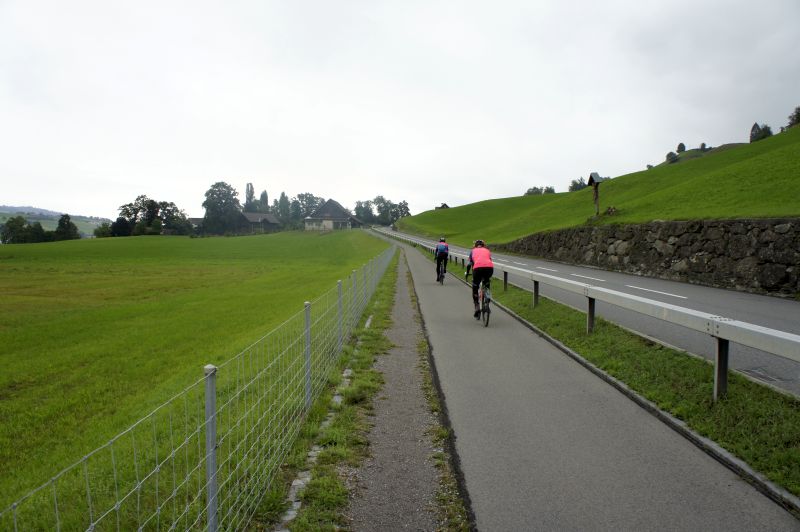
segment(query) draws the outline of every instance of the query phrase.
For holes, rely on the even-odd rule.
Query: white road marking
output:
[[[639,287],[631,285],[624,285],[627,287],[646,291],[660,294],[669,296],[683,299],[687,299],[687,297],[655,290]]]
[[[590,277],[577,274],[569,274],[576,277],[578,277],[593,280],[603,282],[605,282],[605,280],[597,278]]]
[[[525,266],[527,265],[526,263],[516,262],[517,261],[512,261],[513,265],[514,264]]]
[[[554,269],[547,268],[543,267],[538,267],[538,266],[535,268],[539,269],[554,272],[558,272],[558,270]]]
[[[504,259],[497,258],[496,260],[495,258],[496,261],[501,262],[509,262],[508,260]]]

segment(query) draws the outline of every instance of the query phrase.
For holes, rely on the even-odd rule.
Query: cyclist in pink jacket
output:
[[[484,240],[476,240],[474,246],[469,255],[469,261],[466,274],[468,275],[471,267],[473,271],[472,288],[472,293],[474,305],[474,317],[480,320],[480,311],[478,299],[478,292],[481,281],[484,281],[487,289],[489,289],[491,280],[493,273],[493,264],[490,251],[485,245]]]

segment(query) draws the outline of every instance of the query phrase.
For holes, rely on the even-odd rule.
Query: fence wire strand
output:
[[[309,408],[306,386],[310,383],[312,403],[323,391],[347,339],[353,334],[379,281],[395,253],[395,247],[391,247],[310,303],[310,322],[306,323],[305,308],[216,368],[215,412],[211,419],[215,422],[216,444],[213,449],[206,449],[206,376],[181,391],[110,440],[0,511],[0,530],[191,530],[209,528],[210,491],[215,483],[218,530],[239,530],[247,527],[264,495],[270,490],[300,430]],[[216,460],[216,471],[210,483],[206,467],[210,458]],[[311,342],[306,345],[307,331]]]

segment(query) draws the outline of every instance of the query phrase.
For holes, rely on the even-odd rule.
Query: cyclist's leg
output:
[[[478,274],[478,270],[473,269],[472,288],[472,295],[474,306],[474,317],[478,318],[480,314],[480,310],[479,303],[478,294],[480,283],[480,275]]]
[[[491,293],[489,291],[490,289],[491,281],[493,274],[493,267],[489,267],[491,268],[485,268],[484,278],[485,288],[487,291],[487,293]]]

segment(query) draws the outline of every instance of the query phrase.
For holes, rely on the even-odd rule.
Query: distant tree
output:
[[[93,233],[96,238],[101,238],[112,237],[111,223],[107,222],[103,222],[93,230]]]
[[[580,190],[588,186],[586,182],[582,176],[576,180],[572,180],[567,191],[571,191],[569,192]]]
[[[299,203],[301,208],[301,220],[309,216],[321,206],[323,205],[325,201],[323,197],[318,197],[310,193],[302,193],[297,195],[296,199]]]
[[[276,213],[278,217],[282,223],[289,223],[291,219],[290,205],[290,201],[287,195],[282,191],[277,202],[277,206]]]
[[[246,186],[245,202],[244,207],[244,212],[258,212],[258,204],[256,203],[255,196],[254,188],[252,183],[247,183]]]
[[[163,225],[161,219],[157,218],[152,223],[150,226],[148,226],[146,234],[153,235],[160,235],[163,229]]]
[[[260,196],[258,212],[263,213],[269,213],[269,205],[268,196],[266,190],[263,190]]]
[[[666,161],[671,164],[677,162],[679,159],[678,155],[674,152],[669,152],[666,156]]]
[[[646,165],[647,170],[649,170],[653,168],[653,165],[649,164]]]
[[[375,216],[373,208],[372,200],[367,200],[365,201],[357,201],[354,210],[354,214],[356,218],[367,224],[375,222]]]
[[[34,243],[39,242],[43,242],[50,241],[54,240],[54,232],[50,231],[45,231],[42,226],[40,222],[37,221],[32,224],[28,226],[26,238],[28,242]]]
[[[773,133],[769,125],[765,124],[761,124],[760,127],[757,123],[751,128],[750,141],[752,143],[767,138],[773,135]]]
[[[686,149],[684,143],[680,142],[682,143],[679,143],[676,150],[678,154],[685,152]]]
[[[787,127],[793,127],[799,124],[800,124],[800,106],[799,106],[797,107],[796,107],[793,113],[789,115],[788,119],[788,123]]]
[[[300,202],[295,198],[290,199],[290,205],[289,209],[290,213],[291,226],[295,228],[299,227],[303,221],[303,207]]]
[[[554,194],[555,192],[555,191],[554,187],[550,186],[544,187],[543,194]]]
[[[703,142],[702,144],[701,142],[700,148],[701,152],[705,152],[707,150],[706,145],[707,144]]]
[[[755,141],[760,133],[760,126],[756,121],[751,128],[750,135],[750,141],[751,143]]]
[[[376,222],[383,225],[389,225],[394,222],[393,216],[397,214],[395,204],[381,195],[378,195],[372,201],[377,213],[377,217]]]
[[[242,222],[241,210],[241,206],[238,200],[238,192],[230,185],[224,182],[216,182],[205,194],[206,199],[202,205],[206,210],[203,222],[203,230],[212,234],[223,234],[227,232],[235,232],[239,230]]]
[[[528,189],[527,190],[524,195],[539,195],[543,194],[543,188],[541,187],[532,187]]]
[[[152,211],[158,206],[151,203],[153,201],[145,195],[140,195],[132,202],[119,207],[120,215],[128,220],[129,224],[132,226],[139,222],[144,217],[148,217],[151,222],[158,215]]]
[[[26,219],[22,216],[16,216],[8,219],[6,221],[0,229],[0,240],[4,244],[9,244],[26,243]]]
[[[63,214],[59,219],[57,227],[54,236],[56,241],[64,240],[79,239],[80,237],[77,227],[71,220],[70,216],[67,214]]]
[[[398,219],[401,218],[406,217],[411,215],[407,201],[403,200],[398,205]]]
[[[119,216],[116,221],[112,222],[111,227],[111,236],[118,237],[123,237],[130,236],[132,232],[132,228],[128,220],[124,216]]]
[[[151,226],[150,234],[158,234],[162,233],[172,235],[188,235],[192,233],[192,228],[191,224],[183,211],[176,206],[173,202],[159,202],[160,209],[159,227],[155,227],[156,225],[155,220]]]

